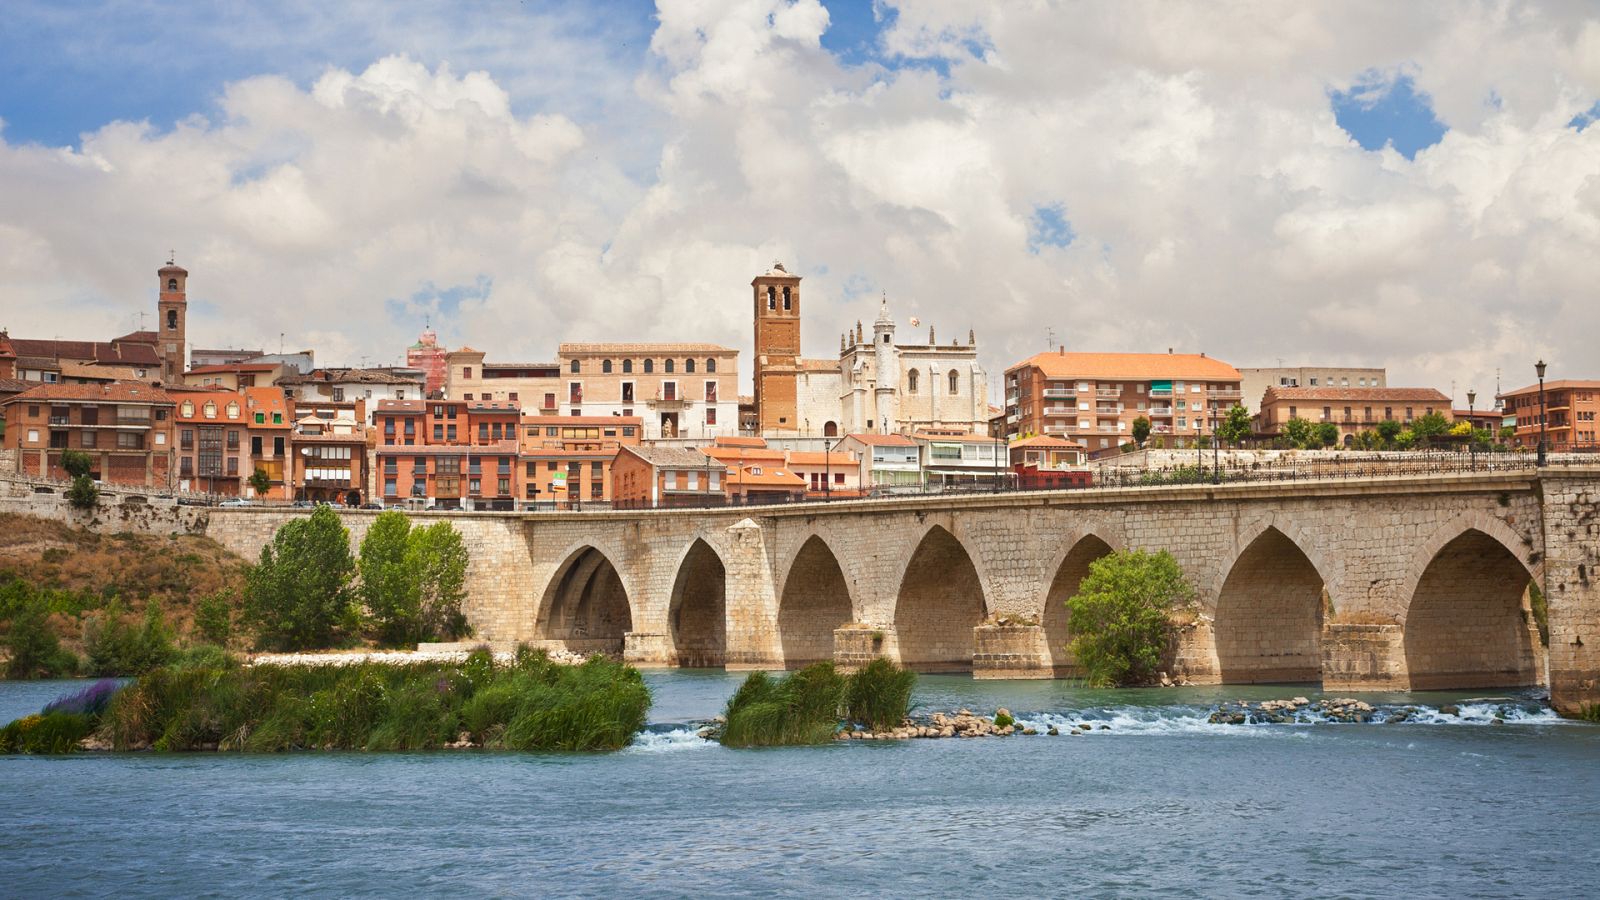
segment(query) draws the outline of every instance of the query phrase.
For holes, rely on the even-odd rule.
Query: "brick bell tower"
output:
[[[186,290],[187,271],[175,264],[175,258],[169,257],[168,263],[158,270],[159,285],[156,350],[162,361],[162,382],[177,383],[186,369],[186,317],[187,313]]]
[[[754,398],[757,410],[758,432],[763,435],[786,432],[795,434],[802,427],[797,418],[797,380],[800,350],[800,316],[799,277],[789,273],[780,262],[775,261],[769,270],[752,281],[754,304]]]

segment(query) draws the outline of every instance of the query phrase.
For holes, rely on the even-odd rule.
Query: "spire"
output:
[[[882,296],[879,314],[875,322],[875,326],[880,326],[884,325],[893,326],[893,320],[890,316],[887,306],[886,290]]]
[[[969,346],[975,346],[975,331],[969,328],[969,341],[968,339]]]

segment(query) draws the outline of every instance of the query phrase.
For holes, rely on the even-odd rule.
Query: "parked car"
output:
[[[218,506],[225,507],[247,507],[255,505],[253,501],[243,498],[231,498],[221,502]]]
[[[368,502],[360,505],[359,509],[368,510],[380,510],[384,509],[382,504],[374,502]]]
[[[296,508],[311,508],[319,504],[317,504],[308,500],[295,500],[292,505]]]

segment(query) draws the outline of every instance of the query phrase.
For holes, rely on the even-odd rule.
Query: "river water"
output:
[[[845,743],[817,748],[734,751],[700,741],[687,724],[716,714],[740,677],[715,671],[647,673],[656,698],[650,730],[623,753],[590,756],[481,753],[132,754],[0,759],[0,895],[358,895],[819,896],[930,895],[1594,897],[1600,826],[1600,727],[1558,720],[1531,698],[1464,704],[1460,718],[1426,712],[1405,724],[1208,725],[1204,717],[1220,699],[1319,696],[1305,688],[1193,688],[1116,692],[1084,690],[1062,682],[979,682],[956,676],[924,676],[915,695],[923,711],[1008,707],[1026,723],[1109,723],[1088,735]],[[82,683],[0,683],[0,723],[27,713]],[[1466,694],[1359,695],[1370,702],[1439,704],[1471,698]]]

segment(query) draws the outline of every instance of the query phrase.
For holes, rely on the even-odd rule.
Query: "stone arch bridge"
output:
[[[1312,682],[1348,690],[1504,687],[1549,684],[1556,707],[1572,712],[1600,697],[1600,467],[1429,476],[920,497],[718,510],[451,515],[473,549],[467,613],[481,639],[620,652],[637,664],[782,668],[830,658],[849,665],[882,654],[924,671],[971,671],[978,677],[1057,677],[1072,674],[1064,606],[1093,560],[1116,549],[1168,550],[1174,555],[1197,590],[1199,616],[1183,629],[1170,671],[1197,683]],[[283,513],[211,511],[203,530],[253,555]],[[1529,607],[1529,583],[1541,585],[1548,605],[1549,651],[1543,647]],[[350,512],[348,519],[358,539],[370,515]]]

